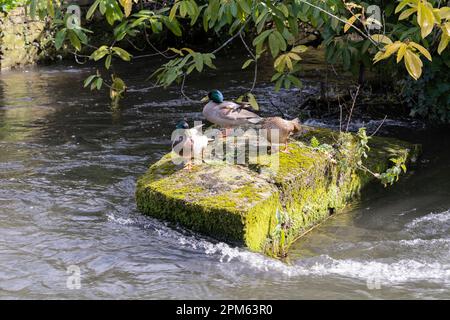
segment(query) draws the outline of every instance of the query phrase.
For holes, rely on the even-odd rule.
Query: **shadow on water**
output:
[[[128,94],[120,111],[111,113],[106,95],[82,89],[82,81],[95,70],[90,67],[57,66],[2,73],[0,77],[0,235],[0,298],[307,298],[448,298],[450,282],[450,196],[450,149],[444,133],[430,130],[411,130],[401,122],[385,128],[385,134],[391,130],[411,141],[423,143],[425,152],[420,164],[395,186],[387,189],[374,184],[348,213],[337,215],[293,246],[289,265],[191,233],[139,214],[134,203],[135,179],[170,148],[170,134],[179,118],[201,119],[201,108],[181,99],[177,88],[151,89],[142,71],[152,67],[141,61],[127,67]],[[191,80],[185,90],[198,100],[211,88],[225,89],[226,96],[236,96],[244,90],[252,76],[250,71],[241,73],[241,64],[222,61],[222,72]],[[262,82],[255,90],[262,102],[262,114],[273,114],[269,99],[290,99],[284,91],[278,96]],[[72,264],[81,269],[81,289],[68,290],[66,270]],[[309,80],[312,88],[315,80]]]

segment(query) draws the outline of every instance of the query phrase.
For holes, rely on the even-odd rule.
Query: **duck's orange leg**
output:
[[[281,152],[289,154],[290,152],[288,148],[288,141],[286,141],[284,147],[283,151],[282,149]]]
[[[186,164],[183,169],[189,171],[191,171],[193,167],[192,160],[189,160]]]

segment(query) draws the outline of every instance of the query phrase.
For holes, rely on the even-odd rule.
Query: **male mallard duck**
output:
[[[262,118],[256,114],[248,110],[244,109],[247,105],[240,104],[230,101],[224,101],[224,98],[222,94],[219,90],[213,90],[208,94],[209,102],[203,107],[203,114],[208,121],[218,125],[227,129],[237,126],[256,124],[261,122]]]
[[[199,131],[202,126],[199,126],[189,129],[189,126],[187,122],[183,120],[176,125],[176,129],[183,130],[182,134],[176,137],[172,144],[172,150],[185,159],[186,164],[184,169],[191,170],[193,166],[192,159],[202,159],[203,161],[204,152],[207,147],[208,143],[208,138]]]
[[[298,118],[291,120],[286,120],[280,117],[270,117],[264,119],[262,123],[262,129],[267,129],[267,140],[270,142],[284,144],[286,148],[281,152],[289,153],[288,148],[288,139],[291,135],[300,131],[301,129],[300,123]],[[271,141],[277,138],[271,135],[271,129],[278,129],[278,141]]]

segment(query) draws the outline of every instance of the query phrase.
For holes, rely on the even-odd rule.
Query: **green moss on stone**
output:
[[[343,208],[373,177],[351,165],[354,144],[351,139],[347,150],[348,158],[344,165],[334,162],[323,152],[315,150],[308,145],[313,135],[322,143],[334,144],[339,134],[328,129],[307,128],[308,132],[289,144],[290,153],[277,153],[263,157],[259,163],[248,165],[219,165],[205,164],[197,165],[191,173],[172,163],[170,154],[166,155],[150,167],[146,174],[137,181],[136,199],[139,210],[148,215],[171,221],[221,240],[244,245],[254,251],[263,252],[276,224],[275,214],[278,209],[287,213],[291,222],[286,243],[290,243],[307,230]],[[415,145],[394,139],[375,137],[368,142],[371,148],[366,166],[372,171],[381,172],[387,169],[391,164],[389,159],[398,157],[408,151],[409,159],[417,158],[420,148]],[[277,162],[273,162],[274,157],[279,157]]]

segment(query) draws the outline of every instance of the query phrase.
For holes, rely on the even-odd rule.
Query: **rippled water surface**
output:
[[[82,89],[82,80],[95,69],[78,66],[57,66],[5,72],[0,75],[0,298],[144,298],[148,299],[165,298],[275,298],[450,298],[450,144],[447,133],[407,126],[386,127],[384,133],[392,131],[408,140],[424,144],[424,154],[420,164],[394,187],[386,189],[377,185],[371,186],[347,213],[337,215],[293,246],[289,265],[197,235],[141,215],[135,210],[134,193],[136,178],[170,148],[169,136],[179,118],[201,119],[200,108],[181,99],[176,88],[168,90],[150,89],[150,84],[143,82],[147,65],[143,62],[128,67],[126,79],[130,87],[121,111],[111,112],[106,95]],[[241,69],[239,63],[226,67],[223,73],[192,80],[186,91],[198,99],[211,87],[226,88],[225,93],[230,95],[243,89],[252,74],[235,75]],[[66,285],[69,265],[77,265],[81,271],[81,290],[69,290]],[[276,96],[262,84],[256,90],[263,99],[263,112],[271,114],[267,101]],[[306,81],[306,87],[315,85]]]

